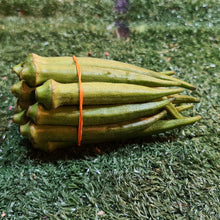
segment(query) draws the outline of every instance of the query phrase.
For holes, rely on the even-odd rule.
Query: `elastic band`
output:
[[[76,68],[78,76],[79,92],[79,107],[80,113],[79,117],[78,134],[78,146],[81,146],[82,135],[83,121],[83,115],[82,111],[83,101],[83,91],[81,79],[81,69],[79,64],[78,63],[76,56],[74,54],[73,59],[76,65]]]

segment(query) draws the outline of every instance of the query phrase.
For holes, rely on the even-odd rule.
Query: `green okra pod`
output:
[[[169,104],[171,100],[168,99],[163,101],[143,103],[133,104],[129,104],[113,106],[86,106],[83,109],[83,122],[84,126],[119,123],[119,122],[128,121],[141,117],[145,117],[156,114],[158,110]],[[60,125],[68,125],[77,126],[79,122],[79,111],[78,107],[69,106],[65,106],[54,109],[48,110],[41,105],[37,103],[29,107],[27,114],[27,116],[31,118],[35,124]]]
[[[42,142],[36,143],[38,142],[33,143],[35,142],[32,143],[34,148],[36,148],[49,152],[51,152],[57,149],[65,148],[70,147],[75,147],[75,144],[72,142],[62,142],[48,141],[50,142],[45,141],[47,142]],[[183,105],[176,107],[178,111],[183,111],[193,107],[193,105],[191,104],[187,105]],[[143,131],[139,132],[142,134]],[[156,121],[155,123],[157,123]]]
[[[175,81],[181,84],[181,86],[189,89],[194,90],[195,88],[194,86],[188,83],[181,80],[168,75],[162,73],[158,73],[147,69],[130,64],[112,60],[101,59],[97,58],[85,57],[78,57],[78,61],[80,66],[82,67],[89,66],[93,68],[98,67],[104,68],[108,70],[108,71],[117,70],[122,70],[127,72],[131,72],[148,75],[148,76],[160,79],[162,80]],[[72,57],[42,57],[35,54],[30,54],[26,60],[25,64],[27,64],[28,68],[29,71],[33,71],[33,69],[39,65],[45,65],[53,66],[56,62],[59,66],[66,65],[75,65],[73,61]],[[33,83],[33,78],[31,81],[30,77],[30,74],[25,74],[26,71],[26,73],[28,72],[24,68],[21,72],[21,77],[25,75],[26,75],[25,80],[29,80],[32,83]],[[36,85],[36,84],[29,84],[32,86]],[[34,72],[37,74],[38,70]]]
[[[120,83],[124,83],[140,85],[149,86],[151,87],[156,86],[181,86],[181,83],[173,81],[159,79],[149,76],[132,72],[114,69],[115,70],[93,66],[89,66],[81,65],[81,77],[83,82],[103,82]],[[53,79],[58,82],[63,83],[69,83],[78,82],[78,75],[76,69],[75,64],[69,65],[60,65],[55,63],[52,65],[48,65],[40,63],[35,64],[33,63],[27,63],[24,67],[21,73],[20,77],[27,82],[30,86],[36,86],[41,84],[50,79]]]
[[[183,92],[183,89],[179,88],[175,89],[166,89],[160,90],[138,85],[128,84],[123,84],[93,82],[89,83],[82,83],[83,91],[83,105],[92,105],[125,104],[146,102],[154,99],[169,95]],[[47,109],[56,108],[63,105],[79,105],[79,88],[78,83],[74,83],[66,84],[59,83],[53,80],[49,80],[41,86],[37,87],[35,93],[36,99],[39,103],[44,105]]]
[[[136,137],[137,133],[151,125],[166,115],[166,111],[165,110],[155,115],[150,117],[142,118],[127,122],[120,123],[107,125],[93,126],[84,126],[82,136],[82,143],[99,143],[118,140],[128,137]],[[20,126],[20,131],[22,135],[27,137],[34,143],[38,143],[50,141],[62,142],[71,142],[76,145],[77,141],[77,127],[71,126],[63,126],[41,125],[36,125],[32,123],[28,122],[27,124]]]

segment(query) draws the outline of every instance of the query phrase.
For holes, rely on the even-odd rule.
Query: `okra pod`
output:
[[[118,140],[128,137],[135,137],[138,132],[150,126],[157,121],[166,115],[166,111],[165,110],[155,115],[150,117],[137,119],[133,121],[107,125],[93,126],[84,126],[82,136],[82,143],[100,143],[109,141]],[[77,127],[71,126],[63,126],[41,125],[36,125],[32,123],[28,122],[27,124],[20,126],[20,131],[22,135],[28,137],[33,143],[37,143],[50,141],[65,142],[71,142],[76,145],[77,141]]]
[[[151,87],[156,86],[181,86],[181,83],[173,81],[163,80],[153,77],[142,74],[138,74],[138,73],[120,70],[114,69],[113,71],[109,68],[102,68],[94,66],[89,66],[81,65],[81,77],[83,82],[103,82],[120,83],[124,83],[140,85],[149,86]],[[31,86],[36,86],[41,84],[50,79],[53,79],[58,82],[63,83],[69,83],[78,82],[78,77],[75,65],[61,65],[57,64],[49,65],[39,63],[35,64],[33,63],[25,64],[20,76],[24,80]]]
[[[55,63],[56,63],[59,65],[73,65],[74,63],[72,57],[66,57],[68,56],[60,57],[43,57],[36,54],[29,54],[25,61],[17,65],[13,68],[15,72],[20,74],[22,67],[25,64],[34,62],[35,63],[39,63],[43,64],[52,65]],[[173,75],[176,73],[173,71],[165,71],[161,72],[158,72],[167,75]],[[83,62],[83,59],[88,59],[82,57],[81,64],[86,65],[88,65],[87,62]],[[105,66],[102,65],[102,68],[108,67],[110,66],[103,65]],[[95,59],[93,58],[92,58],[93,60]],[[94,65],[92,64],[91,64],[92,66]],[[81,59],[80,57],[79,59]],[[153,70],[152,72],[154,72]],[[111,65],[110,67],[111,68]]]
[[[146,102],[154,99],[169,95],[183,92],[183,88],[171,89],[166,89],[160,90],[138,85],[128,84],[123,84],[92,82],[90,83],[82,83],[83,91],[83,105],[92,105],[125,104]],[[39,103],[44,105],[47,109],[56,108],[63,105],[79,105],[79,88],[78,83],[74,83],[66,84],[59,83],[53,80],[49,80],[41,86],[37,87],[35,93],[36,99]]]
[[[74,146],[76,145],[71,142],[58,142],[51,141],[47,142],[42,142],[36,143],[38,142],[32,143],[34,148],[36,148],[49,152],[51,152],[57,149],[65,148],[70,147],[76,147]],[[193,105],[191,104],[189,105],[184,105],[176,107],[178,111],[183,111],[193,107]],[[142,134],[143,132],[144,131],[139,132]]]
[[[98,125],[109,124],[117,123],[125,121],[129,121],[137,118],[150,116],[156,114],[158,110],[162,108],[172,101],[168,99],[163,101],[146,103],[132,104],[121,105],[113,106],[86,106],[83,110],[83,122],[84,126]],[[27,116],[31,118],[34,123],[39,125],[43,124],[50,125],[68,125],[77,126],[79,122],[79,111],[78,107],[67,106],[59,107],[55,109],[48,110],[39,104],[37,103],[29,107],[27,114]]]
[[[85,57],[78,57],[78,62],[81,67],[85,66],[89,66],[93,68],[98,67],[105,68],[109,71],[110,70],[122,70],[127,72],[131,72],[148,75],[148,76],[164,80],[175,81],[181,84],[183,88],[187,88],[193,90],[196,88],[192,85],[179,79],[173,77],[162,73],[158,73],[147,69],[130,64],[112,60],[101,59],[97,58]],[[33,64],[31,68],[33,68],[39,64],[47,64],[51,66],[55,64],[56,63],[59,65],[73,65],[74,63],[72,57],[42,57],[35,54],[30,54],[28,57],[28,62],[24,63],[28,65]],[[23,75],[22,72],[24,69],[21,71],[21,75]],[[28,75],[25,77],[28,78]],[[34,84],[29,84],[32,85]]]

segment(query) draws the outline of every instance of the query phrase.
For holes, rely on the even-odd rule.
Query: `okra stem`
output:
[[[13,85],[11,90],[13,95],[17,97],[22,100],[29,101],[33,101],[35,98],[35,88],[32,88],[27,85],[24,80],[23,80]]]
[[[20,112],[13,115],[13,119],[14,123],[21,125],[23,125],[27,123],[29,119],[28,118],[26,114],[26,110],[24,110]]]
[[[19,78],[20,76],[20,74],[23,68],[22,64],[23,66],[23,62],[17,65],[12,68],[15,73],[16,73]]]

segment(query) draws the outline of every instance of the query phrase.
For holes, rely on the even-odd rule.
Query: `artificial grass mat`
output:
[[[219,40],[220,30],[218,13],[218,1],[169,1],[165,4],[162,0],[154,1],[130,1],[130,8],[128,13],[119,15],[112,11],[114,5],[112,1],[62,1],[58,1],[51,10],[46,10],[52,1],[42,1],[38,4],[31,1],[19,1],[21,5],[16,5],[14,0],[9,5],[0,0],[0,6],[5,5],[4,12],[0,20],[0,78],[0,116],[1,120],[0,135],[0,214],[3,219],[186,219],[219,219],[220,204],[219,181],[220,168],[219,159],[219,59]],[[65,152],[57,151],[50,155],[31,148],[30,143],[19,134],[19,127],[12,122],[13,108],[16,99],[12,95],[10,89],[13,84],[18,81],[17,76],[11,70],[12,66],[18,64],[31,52],[44,56],[87,56],[89,52],[95,57],[118,60],[131,63],[157,71],[174,70],[178,77],[195,85],[198,89],[192,94],[201,98],[201,102],[188,115],[193,116],[199,113],[202,117],[201,121],[193,125],[164,134],[128,142],[86,146],[74,149],[70,149]],[[115,19],[124,19],[130,24],[130,39],[126,41],[116,37],[114,25]]]

